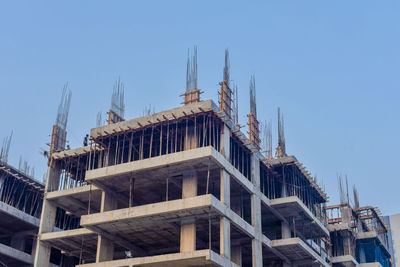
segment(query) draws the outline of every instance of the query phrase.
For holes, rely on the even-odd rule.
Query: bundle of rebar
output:
[[[193,54],[191,56],[188,49],[188,53],[187,64],[186,79],[186,91],[194,90],[198,89],[197,86],[198,74],[197,55],[197,46],[194,46]]]
[[[257,112],[256,105],[256,94],[255,79],[254,75],[252,75],[250,81],[249,91],[250,93],[250,113],[254,114],[256,117]]]
[[[71,101],[72,93],[72,92],[68,90],[68,85],[69,87],[68,81],[64,86],[62,91],[62,95],[60,103],[58,107],[58,110],[55,125],[56,125],[61,129],[65,131],[66,129],[68,119],[68,115]]]
[[[111,110],[117,114],[120,118],[124,118],[125,107],[124,100],[124,85],[121,81],[119,77],[115,84],[113,90],[111,102]]]
[[[282,157],[287,156],[286,153],[286,148],[284,130],[284,119],[282,114],[281,116],[280,107],[278,107],[278,144],[276,152],[276,156],[278,157]]]
[[[264,137],[263,148],[265,152],[265,155],[267,159],[271,159],[273,158],[272,149],[272,122],[270,121],[264,123]]]
[[[11,132],[10,136],[5,137],[3,140],[2,149],[1,147],[0,156],[0,161],[2,162],[6,162],[8,161],[8,157],[10,146],[10,145],[12,138],[13,132]]]

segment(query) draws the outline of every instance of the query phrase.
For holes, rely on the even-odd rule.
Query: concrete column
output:
[[[229,218],[223,217],[220,220],[220,255],[229,259],[231,258],[231,239],[230,232],[231,230]]]
[[[222,129],[223,130],[221,134],[221,145],[220,143],[221,148],[221,152],[225,157],[225,158],[229,160],[230,156],[230,130],[228,126],[224,123],[224,125]]]
[[[114,243],[110,240],[100,235],[98,235],[97,249],[96,254],[96,262],[101,262],[106,261],[113,260],[114,252]],[[104,212],[116,209],[117,207],[117,200],[110,195],[112,194],[107,194],[109,193],[103,191],[102,193],[101,204],[101,212]]]
[[[182,183],[182,197],[183,199],[197,196],[197,174],[195,171],[191,170],[187,171],[186,170],[183,174]]]
[[[254,185],[258,188],[258,191],[260,188],[260,161],[257,156],[256,157],[254,153],[251,157],[251,165],[252,181]]]
[[[194,219],[190,220],[186,220],[181,222],[180,251],[181,252],[186,252],[195,251],[196,249],[196,224]]]
[[[230,207],[230,177],[229,173],[226,170],[222,169],[221,168],[220,177],[220,198],[221,202],[225,204],[229,207]]]
[[[262,233],[261,224],[261,202],[260,198],[256,195],[252,193],[251,199],[252,211],[251,209],[252,215],[252,224],[255,230],[255,234],[256,238],[255,237],[252,241],[252,261],[253,267],[259,267],[263,266],[262,251],[262,244],[259,238],[258,237],[261,237]]]
[[[231,249],[231,261],[238,265],[238,266],[242,266],[242,261],[241,246],[239,245],[235,246],[232,246]]]
[[[290,227],[288,223],[282,221],[281,224],[282,239],[291,238],[291,231]]]
[[[252,224],[255,229],[255,233],[256,237],[261,237],[262,233],[261,212],[261,200],[256,194],[252,194],[251,199],[252,211],[251,209],[252,215]],[[252,261],[253,267],[259,267],[263,266],[262,245],[261,241],[256,238],[252,240]],[[258,157],[257,158],[254,153],[251,157],[251,165],[252,181],[256,188],[256,190],[260,190],[260,163]]]
[[[252,224],[255,230],[255,234],[256,238],[252,240],[252,261],[253,267],[259,267],[263,266],[262,243],[258,237],[262,238],[261,237],[262,233],[261,214],[261,200],[254,192],[251,196],[251,212]],[[257,188],[258,191],[260,187],[260,163],[258,157],[253,154],[251,158],[252,178],[253,183]]]
[[[187,220],[183,220],[181,223],[180,244],[180,252],[187,252],[196,250],[196,226],[195,219],[191,219]],[[183,173],[182,184],[182,198],[188,198],[192,197],[197,196],[197,175],[195,171],[190,170]]]
[[[51,202],[46,199],[46,194],[45,194],[43,202],[42,210],[37,242],[35,252],[34,267],[48,267],[50,263],[49,261],[50,259],[51,247],[46,246],[41,242],[40,237],[42,233],[51,232],[54,230],[56,213],[57,206],[56,206]],[[47,172],[46,183],[45,188],[45,192],[48,192],[52,188],[58,188],[60,175],[60,170],[59,170],[53,166],[52,162],[51,162]]]
[[[257,239],[253,239],[252,242],[252,266],[255,267],[261,267],[263,266],[262,251],[262,245],[261,241]]]
[[[348,255],[352,255],[352,246],[351,237],[351,233],[346,231],[345,234],[344,238],[343,239],[343,246],[345,248],[343,248],[345,256],[346,254]]]
[[[231,233],[230,221],[226,217],[222,217],[220,220],[220,255],[229,259],[230,259],[231,255],[231,240],[230,231]],[[229,207],[230,207],[230,177],[228,173],[223,169],[221,169],[220,182],[220,195],[221,201]]]

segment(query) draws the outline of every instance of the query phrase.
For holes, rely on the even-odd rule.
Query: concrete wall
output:
[[[394,257],[395,263],[398,267],[400,264],[400,214],[396,214],[396,215],[389,216],[389,219],[391,231],[393,246]]]

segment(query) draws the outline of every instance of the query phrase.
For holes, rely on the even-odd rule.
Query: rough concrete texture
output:
[[[210,111],[221,120],[223,126],[219,140],[221,149],[217,151],[212,145],[197,148],[192,135],[193,129],[186,129],[187,136],[182,140],[189,149],[179,152],[162,154],[160,149],[159,156],[123,163],[101,168],[86,170],[84,180],[92,185],[55,192],[49,192],[46,196],[42,218],[36,263],[37,267],[47,266],[49,246],[61,247],[63,243],[68,248],[66,253],[75,253],[80,251],[76,249],[80,237],[88,238],[83,254],[89,254],[95,251],[95,262],[78,265],[85,266],[231,266],[251,265],[255,267],[262,267],[269,262],[268,258],[264,259],[264,253],[278,262],[282,261],[287,265],[297,265],[308,266],[317,263],[324,266],[329,266],[322,257],[303,240],[299,237],[291,238],[293,213],[304,213],[308,224],[313,226],[316,237],[325,236],[329,234],[323,223],[319,221],[297,197],[270,200],[261,192],[260,167],[263,157],[258,151],[253,151],[251,143],[240,131],[218,108],[212,101],[203,101],[156,114],[99,127],[91,130],[91,138],[106,138],[165,121],[174,120],[195,114]],[[51,231],[56,206],[62,207],[80,218],[80,224],[84,229],[62,231],[56,234]],[[285,223],[286,227],[283,239],[270,240],[264,233],[263,209],[267,209],[274,219]],[[242,148],[253,152],[246,152],[247,171],[240,170],[231,164],[230,153],[232,136],[240,140]],[[174,243],[176,250],[171,252],[168,247],[161,247],[153,251],[149,244],[159,236]],[[90,153],[90,148],[81,148],[53,155],[55,160],[62,160],[68,157]],[[168,188],[169,183],[173,187],[175,199],[169,199],[162,186]],[[115,250],[132,252],[133,258],[123,259],[124,255],[117,255]],[[139,201],[143,196],[136,193],[154,196],[151,202]],[[240,205],[231,210],[232,199],[239,200]],[[137,201],[131,206],[131,197]],[[49,173],[57,171],[49,167]],[[155,186],[148,181],[157,181]],[[165,179],[173,172],[170,180]],[[119,149],[117,144],[114,152]],[[90,203],[91,209],[86,208]],[[294,156],[289,159],[295,161]]]
[[[392,234],[393,247],[394,253],[394,259],[396,264],[399,265],[400,265],[400,214],[396,214],[389,217],[390,221],[390,225]]]

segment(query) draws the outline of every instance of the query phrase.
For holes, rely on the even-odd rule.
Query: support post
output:
[[[230,158],[230,130],[228,126],[224,123],[222,128],[220,142],[221,151],[220,151],[225,157],[228,161]]]
[[[34,263],[34,267],[48,267],[50,264],[50,259],[51,247],[44,245],[40,238],[43,233],[51,232],[54,230],[56,213],[57,207],[52,202],[47,200],[45,194],[43,202],[41,217],[38,235],[38,239],[36,245]],[[60,170],[55,167],[51,159],[49,166],[46,179],[45,192],[51,191],[50,188],[58,188],[59,184],[60,176]]]
[[[180,252],[187,252],[196,250],[196,223],[194,219],[185,220],[181,221],[180,245]],[[197,174],[194,170],[190,170],[183,173],[182,184],[182,199],[193,197],[197,195]]]
[[[281,224],[282,239],[292,238],[291,237],[291,230],[289,224],[286,222],[282,221]]]
[[[261,201],[260,197],[253,192],[251,196],[251,212],[252,224],[255,230],[255,236],[257,237],[252,240],[252,263],[253,267],[263,267],[262,247],[262,243],[259,237],[263,236],[262,235],[261,214]],[[257,157],[253,154],[251,157],[251,165],[252,181],[255,186],[259,191],[260,183],[260,169],[259,165],[260,163]]]
[[[231,258],[231,234],[230,236],[231,229],[230,222],[228,218],[222,216],[220,220],[220,255],[229,259]],[[230,207],[230,177],[228,173],[223,169],[221,169],[220,180],[220,196],[221,202]]]
[[[113,260],[114,252],[114,243],[110,240],[100,235],[98,235],[97,249],[96,254],[96,263]],[[104,212],[116,209],[117,207],[117,200],[111,196],[111,194],[106,193],[108,192],[103,191],[102,193],[101,204],[101,212]]]

